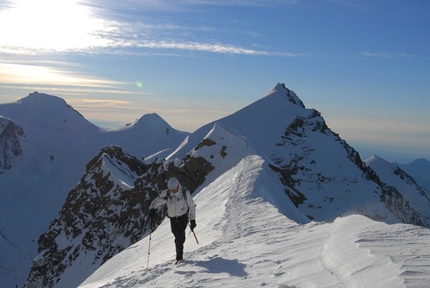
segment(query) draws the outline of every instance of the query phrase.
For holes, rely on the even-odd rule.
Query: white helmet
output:
[[[177,179],[173,177],[174,178],[170,178],[167,184],[168,188],[169,189],[171,190],[176,188],[180,183],[179,183],[178,179]]]

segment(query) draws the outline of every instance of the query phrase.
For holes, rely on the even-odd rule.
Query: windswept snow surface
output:
[[[404,224],[389,225],[356,215],[336,219],[333,223],[315,222],[300,225],[294,218],[300,219],[299,212],[292,205],[289,217],[285,216],[274,201],[269,202],[264,196],[270,194],[266,188],[283,189],[269,184],[276,176],[264,171],[265,160],[256,155],[250,155],[219,177],[194,196],[197,207],[197,226],[196,231],[200,245],[189,234],[185,246],[184,261],[177,266],[173,265],[174,247],[169,221],[164,221],[152,235],[141,240],[109,260],[84,282],[80,288],[110,287],[306,287],[391,287],[429,287],[430,279],[430,229]]]

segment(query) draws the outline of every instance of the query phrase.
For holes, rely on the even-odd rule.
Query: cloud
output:
[[[179,50],[198,51],[218,53],[225,54],[234,54],[257,55],[268,55],[268,52],[249,49],[231,45],[218,44],[214,44],[194,42],[178,42],[156,41],[144,41],[135,45],[135,46],[143,48],[158,49],[174,49]]]
[[[79,107],[83,108],[86,107],[90,107],[93,109],[102,109],[104,110],[110,108],[118,109],[131,108],[133,103],[130,101],[123,100],[105,99],[99,99],[77,98],[69,98],[68,97],[67,102],[74,107]]]
[[[73,52],[119,54],[133,53],[129,49],[159,50],[164,49],[186,51],[198,51],[225,54],[260,55],[269,55],[269,52],[242,47],[236,45],[221,43],[210,43],[203,41],[188,41],[179,37],[194,37],[193,32],[203,32],[209,28],[189,27],[171,23],[156,24],[130,20],[120,20],[112,18],[109,12],[101,8],[96,8],[98,3],[87,1],[85,5],[76,0],[55,1],[51,0],[40,0],[36,2],[28,0],[18,1],[14,8],[0,10],[0,53],[6,54],[33,55],[43,53],[64,53]],[[124,3],[120,2],[124,5],[136,6],[141,9],[145,6],[165,5],[211,5],[209,1],[179,1],[179,4],[174,4],[164,1],[128,1]],[[237,1],[233,3],[222,1],[215,5],[245,5],[243,1]],[[251,1],[255,4],[264,2],[261,1]]]
[[[369,52],[365,51],[367,52],[361,52],[360,55],[366,57],[385,58],[400,58],[398,57],[406,58],[410,58],[416,56],[412,54],[402,53],[389,53],[385,52],[381,53],[375,53]]]
[[[129,89],[134,83],[115,81],[100,78],[88,75],[79,71],[86,68],[72,63],[60,61],[44,61],[36,60],[30,64],[23,64],[20,62],[31,62],[26,59],[21,61],[11,61],[11,63],[4,63],[0,62],[0,88],[4,91],[24,91],[19,93],[27,93],[30,91],[36,91],[58,95],[77,97],[87,95],[113,95],[122,97],[126,96],[137,95],[141,96],[145,94],[141,91],[134,91]],[[68,69],[73,71],[65,70]]]
[[[257,6],[262,7],[286,5],[297,4],[300,0],[219,0],[215,1],[211,0],[178,0],[174,1],[168,0],[121,0],[123,1],[111,0],[98,1],[94,0],[85,1],[91,5],[95,5],[99,7],[114,7],[122,9],[120,10],[129,9],[142,9],[148,11],[148,10],[155,11],[153,10],[164,11],[175,11],[187,9],[194,6],[234,6],[253,7]]]
[[[55,85],[89,87],[99,87],[112,88],[118,85],[126,83],[121,82],[95,78],[90,76],[82,76],[74,74],[70,72],[47,66],[30,65],[11,63],[0,63],[0,83],[18,84]]]
[[[59,86],[51,84],[45,85],[41,84],[37,85],[37,84],[31,85],[33,84],[26,85],[0,84],[0,87],[4,89],[16,90],[33,91],[37,91],[46,93],[50,93],[56,95],[62,95],[85,96],[91,94],[95,94],[99,95],[101,94],[108,95],[106,94],[118,96],[134,95],[141,96],[146,94],[139,92],[134,91],[117,89],[113,88],[93,87]]]
[[[219,0],[215,1],[211,0],[184,0],[182,1],[177,1],[185,5],[200,5],[223,6],[236,6],[253,7],[258,6],[262,7],[273,6],[277,6],[285,4],[289,5],[292,4],[297,4],[300,0]],[[168,2],[167,0],[163,2]]]

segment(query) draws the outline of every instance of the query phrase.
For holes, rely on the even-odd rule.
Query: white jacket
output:
[[[150,205],[150,209],[155,209],[160,206],[167,204],[167,216],[171,218],[178,217],[183,215],[189,211],[189,216],[190,220],[195,220],[196,216],[196,206],[191,196],[190,192],[186,189],[186,199],[184,199],[181,184],[179,186],[178,192],[174,193],[167,189],[162,191],[157,198],[152,201]]]

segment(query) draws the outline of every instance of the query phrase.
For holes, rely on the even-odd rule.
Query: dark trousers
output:
[[[182,260],[183,254],[183,248],[186,237],[186,233],[185,232],[188,222],[188,215],[183,215],[185,216],[174,218],[170,218],[171,226],[171,232],[174,234],[175,240],[174,239],[176,250],[176,260]]]

